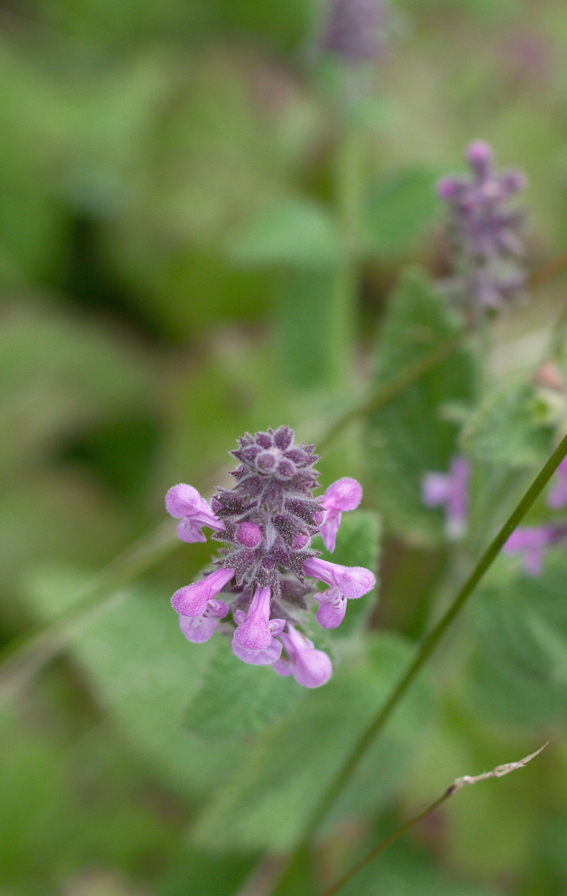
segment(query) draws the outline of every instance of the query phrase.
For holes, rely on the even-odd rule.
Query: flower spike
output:
[[[180,628],[187,639],[197,644],[211,639],[220,619],[225,620],[219,630],[232,633],[232,650],[239,659],[253,665],[274,665],[278,674],[293,674],[299,685],[318,688],[331,676],[331,660],[301,632],[310,612],[318,603],[316,620],[325,628],[335,628],[345,615],[347,599],[355,599],[370,591],[376,582],[373,573],[363,568],[342,566],[322,560],[311,546],[312,538],[320,532],[326,546],[333,551],[342,513],[357,508],[363,491],[356,480],[346,477],[333,483],[321,498],[313,495],[318,476],[313,445],[295,444],[293,431],[286,426],[240,437],[233,455],[239,463],[232,474],[236,482],[232,489],[218,488],[210,504],[190,485],[182,484],[172,487],[166,497],[167,511],[179,520],[178,535],[185,542],[205,541],[202,527],[213,529],[212,539],[223,543],[213,563],[216,568],[199,581],[179,589],[172,597],[172,606],[179,615]],[[326,582],[330,589],[319,594],[314,580]],[[280,659],[284,645],[288,659]]]

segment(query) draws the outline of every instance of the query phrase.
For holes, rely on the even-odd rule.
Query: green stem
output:
[[[353,877],[384,851],[404,833],[432,812],[447,799],[454,792],[449,789],[441,796],[423,810],[404,823],[403,825],[375,846],[372,850],[322,893],[321,896],[333,896]]]
[[[361,736],[307,823],[300,843],[290,859],[290,864],[294,863],[295,855],[304,850],[351,776],[360,760],[383,727],[441,640],[444,634],[495,559],[508,538],[537,498],[561,462],[567,455],[567,436],[565,436],[542,469],[513,512],[482,555],[471,574],[459,591],[448,610],[423,640],[414,659],[375,718]],[[287,874],[285,870],[272,896],[280,896],[284,891]]]
[[[91,580],[76,594],[71,608],[56,619],[10,642],[0,653],[0,694],[15,693],[37,671],[61,650],[72,633],[89,617],[122,587],[147,570],[180,544],[170,521],[168,521],[127,549]]]

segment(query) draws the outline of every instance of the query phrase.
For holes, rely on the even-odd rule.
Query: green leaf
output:
[[[343,514],[336,541],[335,551],[331,554],[324,547],[320,536],[314,542],[314,547],[321,550],[324,559],[347,566],[359,566],[367,568],[377,575],[380,548],[381,530],[381,518],[375,511],[353,511]],[[348,601],[346,616],[338,629],[332,633],[334,638],[347,636],[361,627],[370,614],[378,599],[378,584],[373,591],[359,599]]]
[[[250,737],[272,723],[287,710],[300,700],[304,692],[294,679],[279,677],[272,668],[249,665],[237,660],[227,640],[219,640],[216,654],[207,670],[201,687],[191,702],[185,720],[186,726],[190,732],[207,740],[213,741],[225,738]]]
[[[491,395],[470,418],[462,431],[461,438],[464,449],[473,457],[481,461],[515,467],[543,464],[549,455],[554,429],[541,415],[534,384],[522,382],[505,388]]]
[[[366,238],[369,249],[381,257],[389,258],[407,252],[430,224],[438,210],[439,204],[434,188],[437,174],[425,168],[409,168],[400,170],[378,183],[369,191],[366,210]]]
[[[472,401],[474,375],[472,358],[467,348],[459,348],[405,389],[391,401],[369,415],[366,432],[367,459],[374,484],[378,506],[383,511],[386,524],[407,537],[422,541],[430,540],[441,535],[442,515],[424,507],[421,497],[422,479],[426,471],[447,471],[451,457],[458,451],[456,444],[457,425],[446,418],[445,409],[451,405]],[[448,340],[458,329],[457,322],[447,307],[446,302],[420,272],[406,272],[390,301],[377,352],[373,387],[377,389],[416,361],[425,353]]]
[[[317,266],[335,261],[341,247],[341,243],[338,228],[323,206],[304,197],[284,200],[262,212],[242,234],[232,248],[231,255],[234,261],[247,265],[272,265],[277,264]]]
[[[563,547],[547,551],[543,572],[538,577],[529,577],[520,567],[519,557],[503,557],[489,579],[482,587],[470,611],[475,633],[475,644],[469,667],[471,697],[482,710],[504,721],[535,725],[562,719],[567,701],[567,604],[565,600],[565,582],[567,578],[567,562]]]
[[[237,766],[242,753],[239,743],[201,743],[182,727],[188,701],[198,690],[219,645],[218,639],[199,645],[189,644],[179,630],[178,621],[169,604],[169,594],[141,587],[128,589],[106,601],[69,641],[70,647],[85,670],[94,697],[124,731],[135,748],[171,786],[190,793],[208,790]],[[79,575],[66,573],[46,575],[29,586],[37,607],[43,605],[46,616],[65,608],[81,580]]]
[[[385,634],[368,640],[366,657],[349,656],[326,686],[307,693],[294,713],[262,735],[249,753],[245,765],[213,801],[197,829],[196,839],[207,848],[224,850],[232,848],[288,850],[296,842],[303,826],[355,743],[376,713],[407,666],[413,651],[408,643],[394,636]],[[330,823],[349,815],[374,810],[389,798],[403,772],[413,747],[417,746],[428,712],[428,691],[421,679],[409,694],[383,735],[370,750],[332,813]]]

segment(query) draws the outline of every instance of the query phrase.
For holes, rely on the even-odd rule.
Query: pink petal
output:
[[[323,507],[329,511],[350,511],[356,509],[360,503],[362,495],[362,486],[355,480],[348,477],[343,477],[330,485],[326,491],[323,500]]]

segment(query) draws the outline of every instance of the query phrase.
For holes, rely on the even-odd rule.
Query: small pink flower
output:
[[[503,551],[507,553],[521,553],[526,573],[531,576],[538,576],[541,572],[546,547],[558,540],[566,532],[550,524],[536,527],[519,527],[514,530],[503,547]]]
[[[209,600],[204,613],[198,616],[186,616],[180,615],[179,620],[181,630],[187,639],[194,643],[203,643],[209,640],[212,636],[217,625],[217,620],[227,615],[229,608],[225,602],[217,600]]]
[[[221,531],[224,527],[220,520],[215,516],[208,503],[193,486],[185,484],[178,484],[170,489],[166,496],[166,509],[173,517],[181,519],[177,529],[178,536],[183,542],[192,543],[199,541],[205,542],[206,538],[201,530],[201,526],[207,526],[216,531]]]
[[[237,610],[234,615],[238,624],[232,642],[233,650],[240,659],[251,664],[268,665],[279,659],[282,647],[275,637],[280,634],[285,624],[284,619],[270,619],[271,588],[257,588],[247,614]]]
[[[336,481],[329,486],[323,497],[322,505],[326,513],[325,518],[319,529],[326,548],[332,553],[335,547],[336,536],[341,522],[341,512],[356,509],[360,503],[362,495],[362,488],[356,480],[348,477],[344,477]]]
[[[367,569],[360,567],[347,567],[317,558],[311,558],[303,563],[303,567],[306,574],[314,578],[325,582],[330,586],[329,590],[313,595],[320,605],[317,614],[317,620],[324,628],[336,628],[340,623],[345,615],[347,599],[357,599],[370,591],[375,585],[375,576]]]
[[[550,509],[557,510],[561,508],[567,504],[567,458],[565,458],[556,470],[556,475],[558,478],[554,483],[547,496],[547,504]]]
[[[188,586],[183,587],[174,593],[171,603],[173,608],[179,615],[193,617],[201,616],[206,611],[208,602],[215,598],[215,597],[235,574],[235,570],[222,568],[212,573],[201,580]]]
[[[330,658],[322,651],[316,650],[312,642],[299,632],[288,621],[287,626],[287,632],[279,635],[290,660],[281,659],[274,663],[274,669],[279,675],[286,676],[292,674],[300,685],[311,688],[320,687],[328,681],[332,673],[332,664]]]
[[[429,507],[445,506],[446,528],[447,537],[453,540],[457,540],[463,536],[466,530],[468,510],[468,491],[470,472],[469,462],[463,456],[457,456],[452,459],[448,474],[429,472],[424,475],[422,483],[422,499],[424,504]]]

